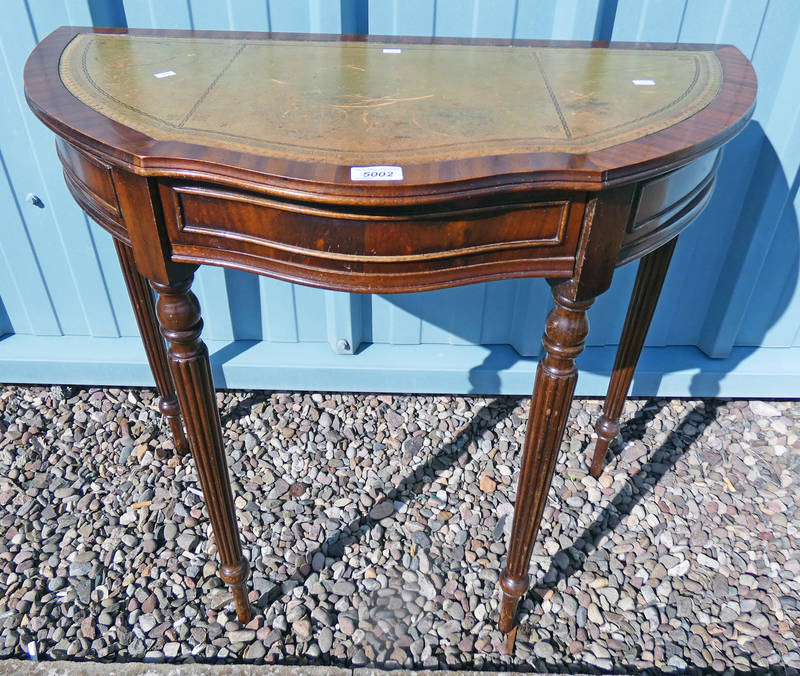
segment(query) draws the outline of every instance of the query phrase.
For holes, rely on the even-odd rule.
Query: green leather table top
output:
[[[715,98],[723,78],[720,64],[713,51],[504,46],[321,41],[283,41],[262,39],[158,37],[136,35],[80,34],[68,44],[60,61],[60,77],[69,91],[87,106],[154,139],[182,141],[288,159],[356,164],[366,162],[426,162],[504,153],[556,151],[579,154],[607,148],[669,127],[697,113]]]

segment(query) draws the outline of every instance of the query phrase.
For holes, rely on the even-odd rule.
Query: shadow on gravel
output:
[[[558,568],[552,561],[549,570],[532,587],[542,591],[556,587],[559,581],[582,569],[584,562],[597,548],[600,540],[618,526],[624,518],[630,515],[635,506],[649,496],[662,478],[693,445],[703,432],[692,418],[694,413],[700,413],[704,421],[714,418],[719,407],[725,405],[727,400],[699,401],[668,434],[663,443],[652,453],[636,474],[630,475],[627,482],[593,523],[576,536],[575,541],[584,543],[582,550],[573,545],[560,551],[569,557],[569,564],[565,569]],[[640,413],[625,425],[624,430],[642,426],[653,419],[660,408],[655,399],[649,399]],[[534,591],[534,599],[539,601],[538,594]],[[626,430],[622,438],[629,436]]]
[[[446,444],[434,455],[402,479],[396,487],[385,493],[383,499],[375,502],[395,501],[407,504],[412,501],[425,483],[433,481],[445,470],[455,465],[467,452],[470,441],[480,438],[483,432],[495,426],[498,421],[507,417],[520,401],[522,397],[501,397],[493,400],[477,411],[472,421],[457,434],[453,440]],[[345,547],[360,540],[368,528],[380,521],[369,517],[369,511],[334,533],[321,547],[309,552],[306,557],[309,562],[317,552],[321,551],[328,557],[341,558]],[[383,404],[384,409],[389,405]]]

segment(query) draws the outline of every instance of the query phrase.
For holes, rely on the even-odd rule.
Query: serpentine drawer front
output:
[[[161,183],[160,190],[173,259],[191,262],[212,262],[224,252],[229,265],[290,280],[324,285],[334,279],[338,288],[359,291],[391,291],[399,284],[421,289],[447,282],[473,281],[478,277],[502,277],[511,269],[556,276],[572,275],[583,212],[583,203],[571,204],[567,195],[546,195],[530,200],[490,206],[474,206],[433,212],[424,210],[333,209],[329,206],[291,203],[249,193],[196,185]],[[436,282],[427,281],[435,272]]]
[[[500,578],[499,626],[513,644],[517,600],[527,592],[529,561],[555,467],[577,375],[576,362],[588,333],[586,310],[609,285],[616,266],[642,258],[598,432],[591,473],[600,474],[605,450],[618,431],[618,420],[679,232],[695,219],[710,199],[723,145],[748,123],[757,89],[751,64],[731,46],[538,42],[107,29],[63,27],[41,41],[25,67],[26,97],[34,113],[55,132],[67,186],[86,213],[112,234],[147,354],[179,454],[193,453],[221,560],[221,578],[231,587],[239,620],[249,621],[248,563],[242,554],[207,350],[201,339],[202,318],[190,283],[200,263],[231,267],[329,289],[363,292],[408,292],[506,278],[547,277],[555,301],[543,333],[545,352],[537,370],[506,566]]]

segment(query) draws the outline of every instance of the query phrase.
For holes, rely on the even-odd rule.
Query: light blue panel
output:
[[[304,0],[268,0],[271,24],[271,30],[281,32],[319,32],[311,29],[312,18],[311,3]]]
[[[798,285],[798,264],[800,260],[800,235],[797,216],[800,203],[797,192],[800,181],[800,174],[797,174],[784,210],[779,222],[759,278],[752,292],[751,299],[743,318],[740,331],[736,341],[738,345],[774,347],[787,347],[795,345],[800,324],[800,289]]]
[[[428,292],[424,297],[426,303],[414,306],[414,314],[422,319],[420,337],[421,343],[474,344],[480,342],[486,285],[482,284]],[[385,296],[390,303],[396,300],[391,296]]]
[[[362,341],[361,329],[363,321],[362,313],[363,295],[332,291],[325,291],[325,312],[328,344],[336,354],[351,354],[357,352]]]
[[[796,81],[790,75],[800,64],[800,43],[796,29],[789,33],[780,26],[791,18],[791,5],[772,3],[759,26],[761,32],[752,57],[759,76],[759,101],[753,126],[760,134],[762,141],[760,152],[749,157],[745,166],[755,166],[753,180],[747,188],[745,202],[730,246],[728,258],[715,293],[715,303],[710,309],[706,322],[707,328],[699,344],[709,355],[724,356],[728,354],[745,323],[745,315],[754,289],[765,286],[764,276],[773,281],[771,299],[778,298],[787,302],[790,297],[780,291],[786,283],[797,284],[796,268],[783,270],[779,280],[776,276],[776,259],[767,257],[779,223],[788,218],[783,234],[787,238],[782,245],[790,249],[797,244],[797,213],[791,206],[789,213],[784,210],[792,201],[790,183],[796,174],[800,152],[800,138],[797,121],[797,105],[789,103],[796,99]],[[745,342],[753,342],[759,335],[762,340],[770,328],[763,314],[760,323],[747,325]],[[783,63],[778,71],[764,70],[764,63],[772,63],[770,55],[775,52],[783,53]],[[781,316],[783,308],[775,307],[770,316]],[[776,13],[773,4],[781,5],[784,12]],[[769,98],[774,94],[777,104],[771,106]],[[800,18],[797,6],[793,4],[796,17]]]
[[[0,336],[12,333],[32,333],[31,323],[23,301],[23,294],[12,274],[12,269],[0,240]],[[0,209],[5,203],[0,196]]]
[[[679,34],[682,26],[687,4],[685,0],[619,0],[613,34],[613,40],[622,41],[674,42]]]
[[[58,336],[61,332],[51,298],[43,278],[39,263],[26,230],[21,208],[5,170],[6,165],[0,154],[0,165],[4,170],[0,178],[0,205],[3,215],[3,226],[0,230],[0,246],[5,264],[5,273],[1,279],[0,295],[10,324],[16,332]],[[4,112],[4,104],[8,102],[8,97],[0,97],[0,113]],[[5,71],[0,71],[1,79]],[[9,118],[4,114],[3,119]]]
[[[504,280],[485,284],[485,297],[483,305],[483,321],[480,339],[480,344],[499,344],[507,342],[512,320],[517,280]],[[530,284],[544,284],[543,280],[524,280]]]
[[[601,3],[600,0],[533,0],[527,1],[521,0],[518,4],[516,16],[514,37],[522,39],[565,39],[588,40],[593,39]]]
[[[543,332],[545,319],[553,305],[552,296],[549,286],[541,280],[516,280],[515,287],[515,293],[509,337],[504,342],[508,342],[522,356],[535,356],[541,353],[542,347],[541,337]]]
[[[238,270],[226,269],[224,273],[225,287],[234,339],[239,340],[260,340],[263,336],[259,282],[259,276]]]
[[[447,318],[446,330],[438,335],[431,330],[436,324],[432,321],[427,321],[423,326],[423,342],[447,342],[453,344],[479,344],[481,340],[481,329],[483,325],[487,284],[478,284],[440,291],[443,295],[440,309]],[[425,337],[430,334],[430,338]]]
[[[186,0],[123,0],[124,7],[128,26],[132,28],[159,28],[190,29],[194,28],[193,21],[192,4]]]
[[[480,0],[474,0],[470,2],[462,0],[438,0],[434,3],[435,19],[435,36],[451,36],[474,37],[477,29],[477,17]],[[401,5],[401,10],[404,14],[407,9]]]
[[[295,285],[265,277],[259,280],[259,286],[262,327],[262,335],[265,340],[281,342],[298,342],[298,332],[295,302]]]
[[[369,14],[369,33],[377,35],[434,35],[438,34],[435,18],[436,0],[369,0],[368,10]]]
[[[203,335],[206,339],[225,341],[234,341],[234,328],[232,323],[225,278],[225,271],[222,267],[210,266],[201,266],[195,275],[193,291],[197,296],[201,307],[204,324]]]
[[[638,263],[632,263],[616,270],[610,289],[596,299],[588,314],[590,325],[590,330],[587,339],[587,345],[599,346],[612,345],[618,343],[627,310],[628,302],[636,274]]]
[[[395,294],[387,296],[377,295],[370,296],[368,303],[370,310],[368,317],[371,323],[371,339],[373,343],[387,343],[395,345],[406,344],[420,344],[422,332],[422,315],[433,307],[429,300],[430,292],[414,294]]]
[[[283,32],[339,33],[341,29],[340,3],[335,0],[269,0],[269,9],[271,24],[271,30]]]
[[[514,36],[514,25],[519,0],[475,0],[473,15],[472,37],[509,38]]]
[[[782,100],[787,86],[791,87],[796,81],[793,70],[787,66],[786,58],[797,38],[800,21],[800,4],[792,0],[771,0],[767,7],[763,21],[758,27],[758,42],[752,54],[751,58],[758,77],[758,95],[754,118],[764,121],[768,120],[775,109],[780,116],[782,108],[794,110],[798,107],[791,104],[794,99]],[[770,133],[781,134],[780,129],[771,130]],[[783,96],[779,96],[783,90]]]
[[[326,342],[328,338],[325,292],[318,289],[302,285],[295,285],[293,292],[295,302],[294,306],[295,322],[297,329],[297,341],[302,342]]]
[[[46,207],[40,210],[24,202],[26,222],[30,225],[29,234],[37,249],[52,297],[56,300],[61,325],[65,332],[82,333],[87,329],[91,335],[115,337],[119,333],[89,228],[89,221],[75,204],[64,183],[58,162],[52,161],[52,135],[47,134],[31,134],[26,152],[28,163],[32,157],[36,160],[29,174],[21,173],[10,155],[11,183],[21,187],[33,179],[47,187],[31,190],[42,198]],[[90,24],[91,20],[87,3],[70,0],[59,2],[46,2],[42,0],[28,0],[26,6],[32,23],[34,39],[46,35],[62,24]],[[39,129],[41,124],[33,118],[22,98],[22,67],[26,53],[7,56],[13,82],[18,94],[17,100],[23,124]],[[54,258],[48,258],[58,266],[50,271],[41,250],[42,244],[52,249],[60,248],[66,259],[61,266]],[[75,296],[65,308],[62,304],[64,291],[52,289],[54,284],[64,284],[67,292],[72,288]],[[31,215],[30,211],[47,212]],[[29,49],[35,44],[31,40]]]
[[[269,9],[269,3],[265,0],[226,0],[226,6],[229,18],[230,30],[250,30],[267,31],[272,30]]]
[[[443,392],[492,393],[530,395],[537,360],[520,358],[509,346],[372,345],[347,358],[333,354],[326,343],[297,344],[238,341],[232,343],[209,341],[214,382],[219,386],[256,389],[432,393]],[[727,360],[706,359],[697,348],[675,346],[667,348],[644,348],[633,388],[634,396],[796,397],[800,368],[800,349],[736,348]],[[153,385],[140,340],[134,338],[46,337],[13,335],[0,339],[0,382]],[[588,348],[579,359],[580,373],[576,390],[578,396],[596,395],[606,390],[614,348]]]
[[[41,124],[33,116],[24,100],[22,81],[23,66],[28,53],[34,47],[36,35],[45,35],[60,24],[88,22],[88,9],[82,13],[75,12],[75,3],[47,3],[31,0],[26,4],[15,2],[6,5],[6,19],[0,26],[3,65],[0,77],[0,88],[7,93],[0,139],[9,184],[14,194],[14,199],[24,217],[25,235],[36,252],[36,257],[62,331],[68,333],[117,336],[117,329],[89,232],[88,223],[69,194],[53,154],[52,135],[42,131]],[[41,209],[24,202],[25,194],[38,194],[45,206]]]
[[[733,44],[750,58],[758,41],[760,27],[768,4],[768,0],[750,0],[743,2],[736,0],[689,0],[681,26],[680,41],[685,42]]]
[[[119,332],[121,336],[139,336],[138,329],[118,261],[112,237],[97,224],[92,223],[90,229],[102,270],[104,280]]]
[[[268,8],[268,2],[264,0],[226,0],[222,1],[196,0],[190,0],[191,13],[195,29],[202,30],[245,30],[266,31],[270,30]]]

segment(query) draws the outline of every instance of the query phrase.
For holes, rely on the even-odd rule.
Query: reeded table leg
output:
[[[164,341],[160,333],[154,309],[154,301],[151,289],[136,267],[132,250],[128,245],[115,238],[114,242],[125,282],[145,349],[148,361],[160,395],[159,409],[169,423],[178,455],[188,454],[188,446],[184,432],[174,385],[169,369]]]
[[[677,240],[676,238],[641,259],[626,317],[604,405],[603,413],[596,425],[597,438],[590,472],[595,478],[599,477],[603,469],[606,453],[609,446],[619,433],[619,420],[624,404],[663,285],[665,278]]]
[[[221,560],[220,576],[233,592],[238,618],[243,623],[250,621],[252,615],[248,599],[247,581],[249,574],[249,565],[242,552],[224,449],[219,416],[208,356],[207,348],[200,338],[202,322],[198,300],[190,290],[193,274],[187,278],[169,285],[150,283],[158,294],[157,312],[162,334],[169,344],[169,362],[186,425],[191,448],[207,505]]]
[[[555,305],[547,317],[543,343],[546,351],[538,366],[524,447],[507,563],[500,579],[502,594],[499,627],[502,632],[509,633],[514,629],[517,603],[528,589],[528,570],[534,542],[545,505],[568,415],[577,377],[575,358],[582,352],[588,329],[586,311],[594,301],[572,301],[562,292],[563,286],[553,286]]]

